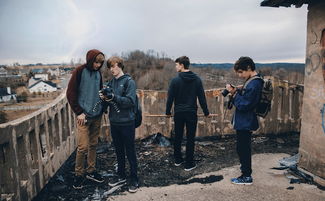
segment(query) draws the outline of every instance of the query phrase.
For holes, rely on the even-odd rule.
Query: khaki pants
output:
[[[85,154],[88,153],[87,162],[88,168],[87,166],[86,172],[90,173],[94,171],[95,170],[96,158],[96,147],[98,143],[98,139],[100,131],[101,120],[101,116],[97,118],[92,120],[88,120],[86,124],[81,126],[77,124],[77,142],[78,144],[77,149],[76,160],[75,169],[75,173],[77,176],[81,176],[85,173],[84,166]]]

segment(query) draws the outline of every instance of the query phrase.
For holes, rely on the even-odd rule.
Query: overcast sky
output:
[[[297,8],[280,8],[260,7],[261,0],[142,0],[20,0],[0,0],[0,64],[11,64],[16,61],[21,64],[36,63],[55,63],[70,62],[71,58],[84,58],[87,50],[95,48],[104,52],[106,56],[134,50],[141,50],[145,51],[152,49],[159,53],[163,52],[173,59],[183,55],[189,56],[192,62],[214,62],[218,63],[229,62],[233,63],[240,56],[250,56],[257,62],[305,62],[307,7]]]

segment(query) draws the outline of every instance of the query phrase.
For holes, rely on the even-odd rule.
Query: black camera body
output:
[[[111,87],[107,86],[106,87],[100,90],[103,95],[109,99],[112,99],[114,95],[113,96],[114,92],[113,89]]]
[[[224,89],[221,94],[225,97],[230,93],[227,89]],[[231,84],[229,85],[233,88],[236,88]]]

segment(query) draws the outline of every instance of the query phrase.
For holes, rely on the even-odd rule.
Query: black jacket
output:
[[[109,85],[113,88],[114,92],[114,97],[113,102],[115,102],[120,111],[121,112],[117,112],[111,105],[109,108],[109,119],[111,124],[114,125],[126,126],[134,124],[135,116],[135,110],[136,92],[136,88],[135,81],[127,74],[125,74],[117,79],[113,78],[109,83]]]
[[[180,72],[177,77],[173,78],[170,84],[168,92],[168,97],[166,105],[166,115],[171,115],[171,108],[174,101],[174,113],[183,112],[192,112],[197,113],[197,97],[201,107],[205,116],[210,115],[207,106],[206,99],[201,79],[193,72],[189,71],[190,72]]]

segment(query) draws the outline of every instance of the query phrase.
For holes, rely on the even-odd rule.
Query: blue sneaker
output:
[[[231,181],[233,184],[247,185],[251,185],[253,182],[253,178],[250,176],[247,177],[242,175],[242,176],[236,178],[232,178]]]

